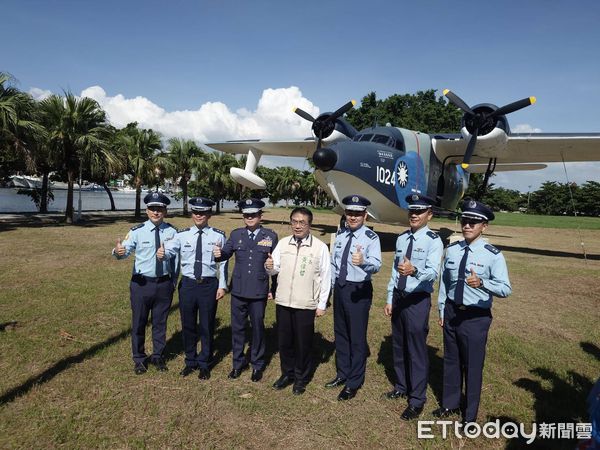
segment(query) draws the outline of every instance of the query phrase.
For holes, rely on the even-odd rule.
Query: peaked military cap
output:
[[[191,199],[190,198],[189,203],[192,211],[211,211],[213,205],[214,207],[215,202],[207,198],[201,197],[195,197]]]
[[[430,208],[436,203],[435,200],[425,195],[417,193],[409,194],[405,199],[408,204],[408,210],[422,210]]]
[[[351,211],[359,211],[361,212],[366,210],[371,203],[368,199],[364,197],[359,195],[354,194],[345,197],[341,200],[344,205],[344,209]]]
[[[462,213],[461,217],[473,219],[478,219],[484,221],[490,221],[494,220],[495,216],[491,208],[483,203],[473,200],[467,200],[463,202],[461,209],[462,209]]]
[[[245,200],[241,200],[238,205],[241,210],[243,214],[249,214],[256,213],[260,211],[264,208],[265,204],[262,200],[254,198],[250,198]]]
[[[170,204],[170,199],[165,195],[161,193],[157,192],[152,192],[147,194],[144,198],[144,203],[148,206],[156,206],[165,207]]]

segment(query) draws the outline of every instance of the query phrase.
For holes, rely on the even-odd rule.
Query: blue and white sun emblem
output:
[[[399,185],[403,188],[407,185],[409,176],[408,171],[408,167],[404,161],[400,161],[398,165],[397,172],[397,181]]]

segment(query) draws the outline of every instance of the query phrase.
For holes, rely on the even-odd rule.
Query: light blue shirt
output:
[[[504,257],[497,248],[485,242],[482,238],[478,238],[469,245],[467,262],[464,276],[465,280],[470,274],[472,269],[484,285],[478,288],[472,288],[465,283],[462,303],[466,306],[474,306],[491,309],[493,296],[504,298],[510,295],[512,290]],[[454,294],[459,274],[458,273],[460,262],[464,254],[464,250],[467,245],[466,241],[462,240],[448,246],[443,262],[440,280],[438,303],[440,318],[444,318],[444,308],[447,298],[454,302]]]
[[[194,279],[194,267],[196,260],[196,250],[199,233],[202,233],[202,277],[219,277],[219,288],[227,289],[227,261],[218,263],[214,261],[213,248],[216,245],[224,246],[226,239],[225,234],[223,231],[207,226],[200,230],[196,226],[178,231],[173,239],[165,243],[165,259],[172,258],[179,254],[180,258],[182,275],[189,278]]]
[[[370,280],[372,275],[378,272],[381,266],[381,252],[380,241],[378,235],[364,225],[352,232],[349,228],[340,229],[337,234],[334,244],[333,254],[331,260],[332,287],[335,283],[335,280],[338,278],[341,266],[343,253],[351,233],[354,235],[348,255],[347,264],[347,274],[346,281],[359,282]],[[352,254],[357,251],[357,246],[360,246],[364,259],[363,264],[356,266],[352,264]]]
[[[417,270],[416,276],[407,276],[406,285],[404,292],[408,293],[419,292],[433,292],[433,285],[439,276],[439,272],[443,250],[443,244],[441,238],[425,225],[414,233],[409,230],[398,236],[396,243],[395,255],[387,290],[387,303],[392,305],[393,295],[393,290],[397,286],[399,274],[397,267],[404,259],[412,236],[414,238],[412,251],[409,259],[411,263]]]
[[[149,277],[156,277],[156,261],[155,226],[150,220],[132,227],[121,244],[125,247],[125,256],[118,256],[113,248],[112,254],[118,259],[126,259],[133,251],[135,254],[135,260],[133,268],[133,274],[138,274]],[[163,221],[159,226],[160,241],[165,244],[177,234],[177,230],[173,226]],[[177,258],[172,261],[163,261],[163,275],[179,276],[176,271],[177,265]]]

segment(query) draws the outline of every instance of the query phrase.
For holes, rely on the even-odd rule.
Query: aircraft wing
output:
[[[546,168],[548,164],[497,164],[495,167],[494,172],[513,171],[523,171],[540,170]],[[489,164],[470,164],[467,170],[470,173],[485,173]]]
[[[257,140],[236,140],[217,143],[207,143],[206,146],[219,151],[236,154],[247,154],[250,149],[256,150],[263,155],[285,156],[298,157],[310,157],[314,153],[316,146],[316,142],[315,138],[310,137],[303,139],[280,141],[255,139]]]
[[[490,145],[478,154],[480,144],[478,140],[472,160],[472,164],[486,164],[490,158],[497,158],[497,164],[549,163],[554,162],[600,161],[600,133],[516,133],[506,136],[506,142],[500,142]],[[462,138],[439,136],[433,136],[432,144],[438,159],[461,163],[468,141]],[[485,137],[480,137],[480,140],[485,140]]]

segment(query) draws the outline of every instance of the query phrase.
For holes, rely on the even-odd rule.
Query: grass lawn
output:
[[[290,388],[276,393],[270,385],[280,375],[273,302],[267,306],[267,369],[261,383],[251,383],[249,371],[234,381],[226,379],[231,366],[229,295],[219,302],[216,336],[216,362],[211,379],[202,383],[194,376],[183,379],[177,374],[183,365],[181,330],[176,294],[168,323],[167,350],[169,373],[160,373],[151,368],[147,374],[137,377],[132,372],[128,284],[133,260],[117,261],[109,253],[118,238],[123,238],[135,220],[105,217],[77,226],[50,225],[33,227],[5,224],[0,226],[0,254],[3,262],[0,277],[0,441],[0,448],[359,448],[522,448],[521,440],[441,438],[440,428],[434,428],[435,439],[417,440],[417,423],[404,423],[398,418],[407,403],[387,400],[381,396],[393,386],[390,325],[383,313],[395,239],[401,228],[376,223],[374,229],[381,237],[384,266],[374,280],[375,292],[369,327],[370,352],[366,383],[355,399],[345,403],[336,402],[337,390],[328,390],[322,385],[335,375],[332,311],[316,322],[316,372],[303,397],[293,396]],[[528,431],[532,422],[588,422],[585,399],[600,372],[600,235],[593,218],[593,229],[572,230],[566,218],[557,217],[550,228],[535,221],[536,227],[525,227],[521,222],[536,216],[500,214],[489,230],[487,238],[505,252],[514,294],[507,299],[495,300],[487,354],[479,419],[524,422]],[[430,317],[429,349],[431,369],[428,399],[422,418],[429,421],[441,395],[443,345],[435,306]],[[288,210],[277,208],[265,213],[265,224],[281,236],[289,234]],[[339,219],[335,214],[316,213],[313,232],[327,243]],[[242,224],[239,214],[227,213],[211,218],[211,225],[229,232]],[[576,441],[537,439],[535,448],[574,448]],[[431,226],[446,237],[458,230],[451,221],[434,221]],[[168,220],[178,227],[189,227],[190,218],[176,217]],[[580,238],[585,242],[588,261],[582,260]]]

